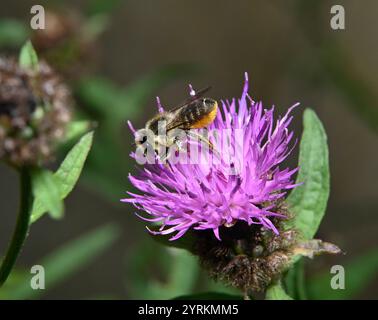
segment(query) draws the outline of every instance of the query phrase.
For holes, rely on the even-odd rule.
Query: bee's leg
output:
[[[198,138],[201,141],[208,145],[210,150],[214,153],[219,157],[220,157],[220,153],[218,151],[210,141],[205,137],[195,132],[191,131],[187,131],[188,135],[190,135],[194,138]]]
[[[162,157],[159,156],[161,162],[163,162],[163,164],[167,166],[168,162],[169,153],[169,149],[168,147],[164,147],[166,148],[165,153]]]
[[[182,151],[183,150],[182,141],[179,137],[175,137],[174,142],[174,143],[177,147],[178,151]]]

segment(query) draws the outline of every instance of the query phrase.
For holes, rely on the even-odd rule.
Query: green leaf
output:
[[[81,138],[79,142],[73,147],[64,160],[61,164],[59,168],[54,175],[56,179],[60,185],[60,199],[62,200],[66,198],[73,189],[77,182],[79,178],[93,141],[93,132],[89,132]],[[37,198],[34,203],[31,218],[31,223],[33,223],[41,217],[47,210],[47,209],[44,203]]]
[[[304,113],[304,129],[300,145],[299,162],[300,169],[297,179],[297,183],[302,183],[304,184],[294,189],[290,194],[287,200],[291,211],[295,215],[292,222],[297,229],[301,231],[305,239],[312,239],[317,231],[325,212],[329,196],[330,186],[330,181],[327,138],[323,126],[314,111],[310,109],[306,109]]]
[[[145,299],[171,299],[177,296],[188,294],[192,292],[199,273],[199,266],[196,258],[185,250],[170,248],[168,250],[170,262],[169,265],[168,278],[164,283],[156,280],[150,280],[144,288],[143,297]]]
[[[185,295],[174,298],[174,300],[243,300],[243,297],[238,295],[233,295],[224,293],[214,292],[205,292],[201,293],[198,293],[190,295]]]
[[[36,52],[33,47],[31,42],[29,39],[21,49],[19,58],[19,62],[20,66],[26,69],[30,69],[34,71],[38,71],[39,66],[38,65],[38,58]]]
[[[83,136],[77,144],[73,147],[59,167],[55,174],[58,179],[62,185],[62,197],[66,198],[65,197],[72,191],[78,180],[86,159],[91,148],[93,140],[93,131]]]
[[[166,275],[168,276],[172,258],[166,249],[156,243],[149,241],[144,241],[133,248],[131,253],[128,257],[127,270],[130,275],[130,282],[128,290],[132,299],[141,299],[151,297],[152,294],[146,288],[152,284],[153,280],[153,275],[156,273]]]
[[[286,274],[284,282],[286,290],[290,296],[297,300],[307,300],[307,289],[305,284],[304,265],[304,259],[298,259],[300,260],[293,264]]]
[[[91,127],[91,122],[87,120],[78,120],[74,121],[71,121],[67,126],[65,138],[65,142],[73,140],[85,134]]]
[[[149,242],[143,247],[139,247],[134,255],[131,255],[132,259],[129,263],[131,278],[132,279],[129,290],[133,298],[140,299],[171,299],[178,296],[191,294],[198,279],[199,273],[199,268],[197,259],[187,251],[178,249],[162,247],[154,243]],[[166,277],[163,280],[154,278],[155,273],[160,273]],[[153,272],[149,269],[153,266]]]
[[[344,267],[345,273],[345,289],[333,290],[330,285],[331,279],[336,274],[331,274],[329,270],[310,279],[307,284],[310,299],[328,299],[332,300],[337,299],[343,300],[356,298],[366,287],[370,285],[378,273],[378,249],[373,249],[347,263]]]
[[[1,288],[0,293],[0,300],[4,300],[9,299],[8,297],[12,296],[16,289],[17,288],[25,286],[25,282],[29,280],[30,274],[29,272],[25,270],[20,268],[18,269],[14,268],[6,281]]]
[[[44,267],[45,271],[46,285],[46,290],[49,290],[61,283],[70,276],[74,274],[87,265],[91,264],[95,259],[113,244],[120,234],[120,229],[115,224],[107,224],[87,233],[57,249],[46,257],[36,263]],[[0,299],[35,299],[44,294],[45,290],[33,290],[30,286],[30,280],[33,275],[29,273],[24,273],[21,281],[18,276],[17,282],[13,280],[14,286],[9,285],[6,290],[0,292]]]
[[[181,292],[184,294],[190,292],[193,288],[198,276],[199,272],[198,262],[196,257],[184,250],[172,248],[168,250],[173,258],[173,261],[170,273],[169,282],[166,288],[170,293],[171,296],[174,296]],[[182,271],[185,270],[185,272]]]
[[[63,203],[60,196],[60,183],[54,175],[50,171],[43,169],[36,168],[31,170],[32,184],[33,192],[35,199],[38,199],[46,210],[50,213],[53,218],[58,219],[63,216]]]
[[[267,289],[266,294],[266,300],[293,300],[293,298],[291,297],[285,292],[280,283],[275,283],[277,284],[273,284]]]
[[[188,64],[182,63],[180,64],[173,64],[161,67],[153,72],[145,76],[134,82],[125,89],[125,93],[129,100],[129,106],[138,109],[144,104],[151,99],[151,95],[157,90],[163,86],[175,80],[182,78],[186,79],[199,71],[198,65],[192,64]],[[184,97],[187,93],[187,87],[184,87],[183,93]],[[123,111],[119,109],[121,112]]]
[[[2,19],[0,22],[0,46],[5,47],[20,47],[27,39],[29,35],[29,31],[24,24],[19,21],[12,19]]]

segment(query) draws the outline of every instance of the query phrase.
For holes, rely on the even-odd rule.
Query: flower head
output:
[[[289,189],[294,189],[293,176],[297,169],[281,168],[280,166],[290,153],[293,146],[293,133],[288,128],[293,118],[290,114],[295,105],[289,109],[282,118],[274,119],[274,108],[264,109],[261,102],[254,102],[248,94],[248,78],[246,73],[244,88],[240,99],[221,101],[221,109],[215,120],[209,127],[209,131],[229,132],[231,139],[222,138],[229,142],[231,148],[219,152],[221,161],[193,163],[179,163],[167,166],[160,164],[150,164],[145,166],[137,176],[129,175],[130,182],[144,194],[128,193],[132,197],[122,200],[134,204],[137,208],[146,213],[148,217],[139,216],[146,221],[160,222],[160,230],[151,232],[155,234],[173,234],[170,240],[178,239],[190,229],[199,230],[212,230],[216,238],[221,240],[220,227],[233,227],[238,221],[243,221],[249,225],[259,225],[278,234],[278,230],[274,223],[278,219],[287,217],[280,203]],[[222,161],[229,157],[231,162]],[[239,151],[235,157],[235,149]]]
[[[71,118],[71,97],[68,88],[45,62],[39,62],[38,70],[25,69],[19,66],[15,59],[8,58],[0,58],[0,158],[15,166],[34,165],[44,162],[52,156],[55,144],[64,137],[66,125]]]

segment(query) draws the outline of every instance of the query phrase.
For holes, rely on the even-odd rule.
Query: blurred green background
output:
[[[197,88],[213,85],[211,95],[217,99],[240,96],[244,71],[250,75],[250,92],[255,100],[262,99],[266,106],[274,105],[281,113],[297,101],[302,102],[293,126],[299,138],[301,131],[301,117],[304,107],[313,107],[323,122],[329,139],[332,186],[328,210],[320,228],[319,237],[339,245],[346,252],[343,256],[321,257],[306,263],[309,297],[336,297],[317,284],[328,281],[330,267],[335,264],[349,266],[362,280],[351,279],[352,292],[338,297],[378,299],[378,125],[378,45],[377,30],[378,2],[373,0],[353,1],[290,0],[286,1],[240,0],[175,1],[171,0],[148,1],[142,0],[112,1],[40,1],[46,10],[53,13],[47,21],[47,35],[32,33],[29,26],[33,1],[15,1],[3,0],[0,15],[0,54],[16,54],[26,38],[31,37],[38,52],[63,73],[75,94],[78,119],[92,119],[96,125],[94,145],[79,185],[66,202],[66,217],[59,222],[46,216],[33,225],[7,290],[0,294],[0,298],[14,297],[64,299],[108,298],[168,298],[202,290],[227,290],[207,281],[198,268],[194,258],[180,251],[168,251],[153,242],[132,207],[118,202],[130,188],[126,175],[136,169],[128,157],[132,147],[132,136],[125,123],[128,118],[139,128],[156,111],[155,96],[159,95],[164,105],[171,106],[183,100],[188,94],[187,84],[191,83]],[[4,252],[14,224],[17,205],[18,189],[16,174],[2,164],[0,170],[0,252]],[[44,292],[31,292],[23,285],[33,264],[46,264],[52,267]],[[346,12],[346,30],[335,31],[330,28],[330,7],[335,4],[342,4]],[[296,155],[287,163],[293,167],[297,160]]]

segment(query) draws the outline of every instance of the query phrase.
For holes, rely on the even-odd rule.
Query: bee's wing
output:
[[[188,103],[177,109],[171,112],[173,115],[170,121],[167,123],[166,128],[167,132],[176,128],[187,129],[189,129],[190,123],[188,123],[187,118],[188,120],[187,115],[193,112],[193,108],[196,106],[192,103]]]
[[[181,108],[186,106],[191,103],[199,99],[200,98],[207,92],[211,89],[211,85],[200,90],[194,95],[189,98],[182,103],[171,110],[172,111],[176,111]]]
[[[184,129],[185,129],[187,124],[181,117],[175,116],[171,121],[167,123],[166,128],[167,133],[169,131],[180,127]],[[182,109],[183,108],[187,107],[186,106],[183,106],[183,107],[179,108],[175,111],[177,116],[178,115],[179,115]]]
[[[190,108],[190,104],[199,99],[207,92],[211,89],[211,85],[207,87],[200,90],[194,95],[189,98],[184,102],[178,106],[170,110],[170,112],[175,113],[175,117],[168,123],[167,122],[166,130],[167,132],[176,128],[183,127],[181,128],[186,129],[187,124],[179,115],[184,111],[189,108]]]

